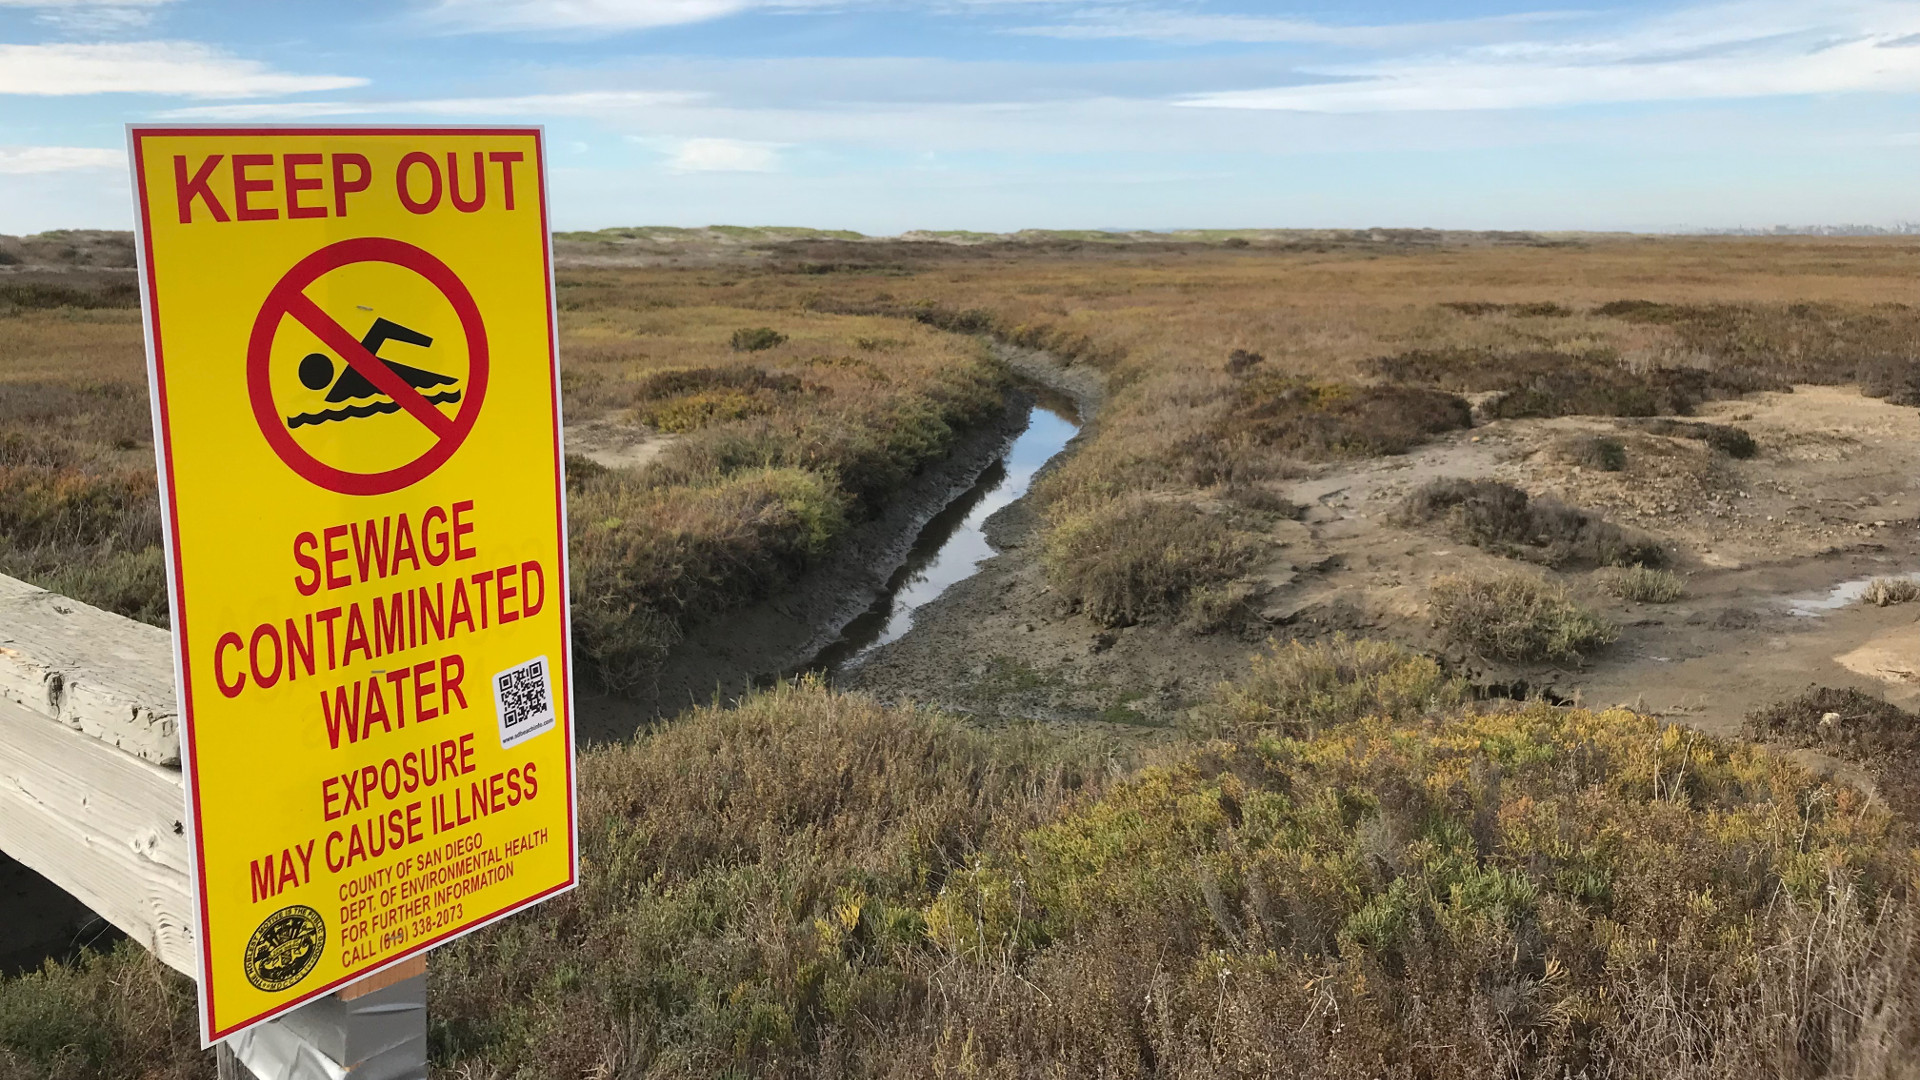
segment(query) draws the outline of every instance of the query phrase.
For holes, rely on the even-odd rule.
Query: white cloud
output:
[[[1751,98],[1767,96],[1920,91],[1920,48],[1903,42],[1920,30],[1920,5],[1866,0],[1786,5],[1772,0],[1747,0],[1683,9],[1609,34],[1517,41],[1353,65],[1320,67],[1311,72],[1329,81],[1264,89],[1222,91],[1189,96],[1181,104],[1203,107],[1339,113],[1532,108],[1611,103]]]
[[[680,142],[668,162],[669,169],[678,172],[772,172],[778,169],[778,144],[751,142],[737,139],[705,137],[687,139]]]
[[[295,120],[347,116],[420,114],[471,117],[537,117],[543,115],[596,115],[693,103],[705,95],[678,91],[589,91],[583,92],[493,97],[378,101],[318,101],[230,104],[178,108],[159,113],[161,119],[200,121],[240,121]]]
[[[1214,43],[1285,43],[1377,48],[1511,37],[1542,23],[1575,18],[1574,13],[1550,12],[1431,22],[1366,25],[1341,25],[1297,19],[1207,14],[1127,8],[1091,9],[1075,12],[1067,22],[1017,27],[1013,34],[1083,40],[1136,39],[1195,44]]]
[[[971,10],[1013,7],[1065,6],[1068,0],[440,0],[424,13],[427,21],[464,30],[487,32],[534,31],[573,32],[592,30],[633,30],[704,22],[755,10],[785,12],[924,7],[933,10]]]
[[[88,169],[124,168],[126,163],[123,151],[115,149],[57,146],[0,146],[0,174],[25,174],[59,172]]]
[[[77,95],[103,93],[148,93],[207,98],[249,97],[339,89],[364,85],[368,80],[359,77],[297,75],[275,71],[262,62],[237,58],[196,42],[151,41],[108,44],[0,44],[0,94],[43,95]]]
[[[56,12],[81,10],[91,8],[139,8],[150,9],[159,7],[178,0],[0,0],[0,7],[43,9]]]
[[[640,29],[707,21],[765,5],[755,0],[442,0],[428,14],[429,19],[481,31],[621,29]]]

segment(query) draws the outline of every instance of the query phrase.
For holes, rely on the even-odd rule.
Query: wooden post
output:
[[[191,854],[184,833],[185,792],[179,771],[169,636],[164,632],[0,575],[0,850],[64,889],[179,972],[199,976],[189,880]],[[426,1080],[426,961],[420,955],[225,1041],[215,1049],[219,1080]]]

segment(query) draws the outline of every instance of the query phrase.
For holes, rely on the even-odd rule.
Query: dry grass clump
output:
[[[1443,478],[1426,483],[1411,493],[1395,513],[1401,523],[1442,522],[1455,538],[1500,554],[1531,559],[1555,567],[1571,566],[1658,565],[1666,561],[1666,552],[1652,537],[1629,530],[1551,498],[1531,498],[1523,491],[1500,480]]]
[[[670,433],[684,433],[719,423],[772,413],[782,406],[782,396],[802,391],[802,379],[789,374],[774,374],[759,367],[737,366],[663,370],[649,375],[637,385],[635,417],[649,426]]]
[[[143,948],[124,940],[107,953],[86,952],[69,964],[49,962],[39,971],[0,981],[0,1076],[22,1080],[177,1080],[213,1077],[212,1055],[199,1049],[194,983],[167,968]]]
[[[164,626],[168,617],[157,490],[137,311],[106,302],[50,310],[0,311],[0,429],[0,573],[22,578],[105,609]],[[59,297],[62,289],[95,295],[80,285],[47,286]]]
[[[1674,335],[1681,349],[1711,361],[1717,368],[1750,372],[1784,382],[1835,383],[1858,381],[1885,386],[1890,393],[1905,388],[1905,370],[1920,343],[1920,309],[1904,303],[1848,304],[1795,299],[1785,303],[1736,302],[1692,303],[1621,300],[1599,305],[1593,314],[1626,322],[1660,327]]]
[[[1910,578],[1878,578],[1868,583],[1862,595],[1862,602],[1882,607],[1909,602],[1920,598],[1920,582]]]
[[[1758,389],[1785,389],[1785,384],[1743,371],[1722,371],[1691,367],[1629,367],[1608,351],[1573,352],[1487,349],[1414,350],[1373,360],[1370,366],[1376,375],[1398,382],[1433,386],[1457,392],[1498,392],[1501,396],[1481,406],[1489,416],[1506,419],[1576,415],[1647,416],[1689,413],[1699,402],[1734,396]]]
[[[1556,440],[1550,449],[1554,458],[1568,464],[1598,471],[1617,472],[1624,470],[1627,463],[1626,446],[1617,438],[1602,435],[1582,434],[1566,436]]]
[[[1685,583],[1672,572],[1635,565],[1630,567],[1605,567],[1595,573],[1595,581],[1602,591],[1619,598],[1635,602],[1660,604],[1673,602],[1685,595]]]
[[[1281,375],[1250,378],[1237,388],[1216,432],[1219,439],[1245,438],[1284,455],[1312,460],[1402,453],[1437,434],[1471,426],[1471,412],[1466,402],[1453,394],[1417,388],[1318,382]]]
[[[1893,405],[1920,406],[1920,360],[1911,355],[1874,357],[1861,361],[1856,376],[1863,394],[1870,397],[1885,399]]]
[[[1251,556],[1251,546],[1222,516],[1205,513],[1183,502],[1136,496],[1097,504],[1062,517],[1045,536],[1043,557],[1052,586],[1073,606],[1104,625],[1128,625],[1150,617],[1179,612],[1191,596],[1203,589],[1223,585],[1241,571]]]
[[[1526,318],[1560,318],[1572,315],[1571,309],[1555,302],[1533,302],[1507,303],[1488,301],[1443,301],[1439,306],[1468,316],[1507,315]]]
[[[1392,643],[1350,638],[1341,633],[1329,641],[1273,643],[1254,658],[1249,675],[1236,682],[1223,684],[1197,718],[1205,731],[1215,734],[1262,731],[1309,739],[1325,730],[1373,716],[1406,722],[1458,706],[1470,696],[1465,680],[1448,676],[1434,660]]]
[[[737,352],[753,352],[773,348],[788,341],[787,335],[769,327],[740,328],[734,331],[729,340],[730,347]]]
[[[566,897],[438,951],[430,971],[434,1062],[449,1075],[549,1076],[644,1075],[659,1077],[885,1075],[901,1040],[939,1012],[929,985],[937,955],[929,941],[925,911],[943,882],[973,863],[987,845],[1009,846],[1106,772],[1105,752],[1014,727],[991,735],[921,711],[887,708],[810,683],[776,688],[729,709],[700,709],[652,737],[591,752],[581,758],[583,887]]]
[[[1752,458],[1758,451],[1757,445],[1747,432],[1734,426],[1663,418],[1653,418],[1634,422],[1633,428],[1653,435],[1674,438],[1683,438],[1702,442],[1715,451],[1737,459]]]
[[[1255,593],[1255,587],[1245,581],[1228,581],[1223,583],[1203,585],[1189,591],[1182,606],[1182,624],[1196,633],[1209,634],[1228,628],[1245,613],[1245,604]]]
[[[1620,636],[1617,627],[1573,601],[1565,588],[1522,572],[1495,576],[1449,575],[1434,580],[1429,594],[1433,623],[1452,641],[1489,658],[1517,662],[1579,662],[1585,654],[1610,644]]]

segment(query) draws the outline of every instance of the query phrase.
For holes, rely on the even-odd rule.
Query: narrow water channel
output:
[[[1070,402],[1047,394],[1030,409],[1026,425],[1003,458],[988,468],[971,488],[924,525],[903,565],[894,573],[881,597],[843,630],[839,638],[820,653],[808,668],[836,674],[857,666],[876,649],[901,637],[911,628],[915,611],[976,571],[979,564],[995,554],[984,533],[986,520],[1026,494],[1040,469],[1063,450],[1080,426]]]

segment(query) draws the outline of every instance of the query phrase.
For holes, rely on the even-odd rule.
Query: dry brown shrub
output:
[[[1428,482],[1410,493],[1394,515],[1398,521],[1411,524],[1441,522],[1456,538],[1500,554],[1530,558],[1554,567],[1662,565],[1667,553],[1651,536],[1622,528],[1592,514],[1550,498],[1530,498],[1524,491],[1500,480],[1443,478]]]
[[[1458,392],[1498,392],[1501,396],[1483,406],[1489,416],[1500,418],[1554,417],[1570,415],[1649,416],[1689,413],[1698,403],[1763,389],[1784,389],[1786,384],[1749,375],[1688,367],[1632,369],[1607,352],[1572,353],[1540,351],[1458,350],[1417,350],[1374,360],[1370,366],[1376,375],[1399,382],[1428,385]]]
[[[1912,820],[1920,820],[1920,717],[1883,700],[1850,688],[1809,687],[1802,695],[1752,711],[1746,719],[1746,733],[1759,740],[1820,750],[1866,767],[1880,779],[1884,797]]]
[[[1244,437],[1285,455],[1314,459],[1363,457],[1402,453],[1437,434],[1472,426],[1468,403],[1452,394],[1414,388],[1321,383],[1285,376],[1265,376],[1249,380],[1237,389],[1216,433],[1221,438]]]

